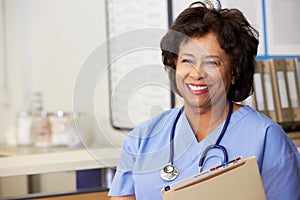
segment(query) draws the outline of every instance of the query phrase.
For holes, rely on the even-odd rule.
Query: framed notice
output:
[[[259,33],[259,41],[260,41],[258,49],[258,55],[264,55],[265,53],[265,45],[264,47],[265,41],[264,35],[263,18],[263,10],[262,5],[263,5],[261,0],[242,1],[234,0],[220,0],[223,9],[224,8],[234,8],[238,9],[243,12],[243,13],[249,22]]]
[[[167,32],[169,15],[168,8],[169,1],[165,0],[133,0],[129,1],[117,0],[106,0],[107,14],[108,56],[111,119],[112,126],[116,128],[127,129],[131,129],[141,122],[151,118],[163,111],[172,108],[170,85],[167,72],[166,73],[161,60],[160,39]]]
[[[270,55],[300,55],[300,24],[299,22],[300,18],[300,14],[299,10],[300,6],[300,0],[265,0],[265,4],[266,26],[268,49]]]

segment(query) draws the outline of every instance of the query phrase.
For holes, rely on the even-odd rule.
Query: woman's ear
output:
[[[177,57],[174,58],[174,69],[176,70],[178,58],[178,54]]]

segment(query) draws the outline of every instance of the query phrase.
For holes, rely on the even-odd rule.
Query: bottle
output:
[[[27,146],[32,144],[33,142],[31,128],[32,130],[32,117],[27,111],[23,111],[21,112],[20,112],[18,117],[17,120],[17,144],[21,146]]]
[[[36,116],[35,118],[34,129],[35,138],[34,145],[37,147],[49,147],[51,144],[51,125],[49,121],[47,112],[43,111],[40,114],[40,116]]]

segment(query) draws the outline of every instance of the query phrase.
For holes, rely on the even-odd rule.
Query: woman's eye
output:
[[[194,62],[190,59],[184,59],[183,58],[182,63],[192,63]]]
[[[214,61],[206,61],[203,63],[205,66],[212,67],[216,67],[220,66],[220,62]]]
[[[216,65],[217,67],[218,63],[214,61],[210,61],[206,64],[215,65]]]

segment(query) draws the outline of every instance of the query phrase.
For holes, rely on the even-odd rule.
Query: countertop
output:
[[[0,146],[0,177],[46,173],[68,171],[74,171],[79,170],[112,167],[116,166],[120,153],[120,148],[113,147],[88,149],[86,148],[46,148],[24,147],[18,147]],[[299,153],[300,151],[300,132],[293,132],[295,133],[288,134],[297,146]]]
[[[0,146],[0,177],[46,173],[79,170],[101,168],[111,167],[115,167],[117,163],[120,153],[120,149],[112,147],[110,148],[96,148],[92,149],[80,148],[44,148],[22,147],[18,148],[14,147]]]

